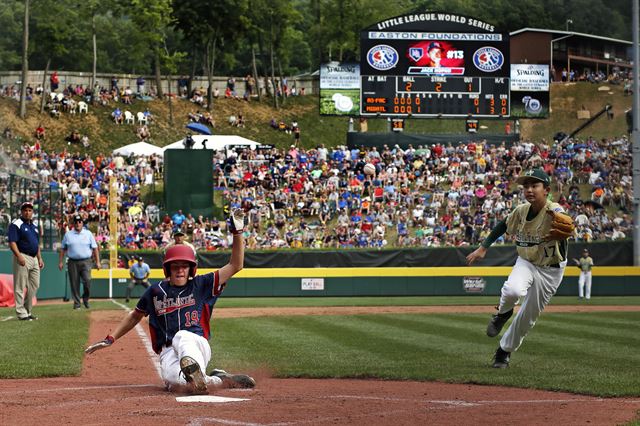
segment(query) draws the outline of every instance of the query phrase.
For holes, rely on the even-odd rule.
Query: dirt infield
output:
[[[214,395],[247,400],[221,403],[176,401],[176,395],[165,391],[156,369],[156,358],[150,354],[139,334],[132,331],[113,347],[86,357],[81,376],[31,380],[0,380],[0,425],[34,424],[48,418],[60,424],[213,425],[340,425],[344,424],[399,425],[434,424],[442,425],[519,423],[524,424],[620,424],[633,419],[640,408],[640,399],[625,398],[607,399],[562,393],[499,387],[406,381],[275,379],[262,372],[252,372],[259,384],[254,390],[217,390]],[[261,315],[330,314],[400,312],[487,312],[491,308],[466,306],[461,307],[340,308],[250,309],[251,313]],[[90,342],[104,338],[105,330],[113,330],[124,314],[116,311],[97,311],[92,313]],[[218,309],[216,317],[248,316],[245,309]],[[548,311],[575,309],[603,310],[607,307],[549,307]]]

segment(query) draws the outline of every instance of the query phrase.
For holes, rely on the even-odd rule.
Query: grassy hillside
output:
[[[584,138],[590,136],[598,138],[617,136],[627,133],[627,126],[624,112],[632,106],[632,96],[623,96],[622,86],[603,84],[599,85],[587,83],[571,84],[553,84],[551,92],[551,111],[550,118],[546,120],[521,120],[522,135],[535,141],[552,136],[558,131],[562,131],[568,134],[586,121],[577,119],[577,111],[583,107],[590,111],[592,116],[601,110],[607,104],[612,105],[613,119],[607,119],[606,115],[602,116],[592,124],[579,133],[577,137]]]
[[[261,142],[287,148],[293,141],[293,136],[271,129],[269,122],[273,118],[287,122],[297,120],[301,129],[301,141],[303,146],[310,147],[322,143],[328,146],[345,144],[349,118],[341,117],[322,117],[318,115],[318,98],[313,95],[288,99],[278,111],[273,107],[271,101],[251,102],[223,99],[215,100],[212,113],[216,123],[214,134],[236,134]],[[631,96],[624,97],[621,86],[582,84],[552,85],[551,118],[535,120],[521,120],[522,137],[537,140],[550,138],[558,131],[570,132],[585,121],[577,119],[576,111],[583,106],[593,115],[608,103],[613,105],[614,118],[610,121],[604,116],[582,132],[579,136],[609,137],[626,133],[625,110],[631,106]],[[39,100],[34,101],[28,108],[27,118],[23,120],[17,116],[18,104],[15,100],[0,97],[0,130],[9,127],[15,135],[31,140],[33,132],[40,122],[47,130],[46,148],[59,150],[67,146],[63,139],[75,128],[92,140],[88,153],[108,152],[115,148],[137,141],[135,125],[115,125],[111,119],[110,114],[114,107],[90,107],[89,115],[77,116],[64,115],[59,119],[54,119],[45,114],[39,115]],[[173,122],[170,121],[170,106],[168,101],[137,102],[128,107],[120,105],[121,109],[128,109],[134,113],[148,108],[157,119],[151,126],[152,144],[163,146],[180,139],[186,134],[187,114],[200,108],[196,105],[184,100],[172,100]],[[465,132],[464,120],[448,119],[407,119],[405,131],[409,133],[446,133],[461,134]],[[500,120],[481,120],[480,125],[484,127],[479,133],[503,133],[505,123]],[[228,125],[228,116],[242,114],[246,120],[246,127],[239,129]],[[386,130],[386,119],[370,119],[369,132],[382,132]],[[605,86],[609,89],[603,91],[597,90]]]

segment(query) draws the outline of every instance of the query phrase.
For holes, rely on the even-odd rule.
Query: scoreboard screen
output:
[[[382,21],[361,32],[360,91],[360,112],[361,116],[420,117],[510,117],[510,84],[509,39],[508,33],[495,32],[495,28],[491,25],[470,17],[434,12],[401,16]]]

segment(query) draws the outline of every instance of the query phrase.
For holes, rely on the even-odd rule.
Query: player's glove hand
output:
[[[575,227],[573,220],[569,215],[562,213],[549,210],[547,212],[552,218],[551,227],[549,232],[544,238],[545,241],[558,240],[564,240],[574,235]]]
[[[109,335],[105,338],[105,339],[86,348],[85,351],[86,354],[91,354],[96,351],[110,346],[114,343],[115,340],[113,336]]]
[[[235,235],[240,234],[244,231],[245,225],[245,213],[243,209],[236,209],[232,211],[230,218],[230,229],[231,233]]]

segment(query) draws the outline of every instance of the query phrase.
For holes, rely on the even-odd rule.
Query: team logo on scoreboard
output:
[[[421,47],[411,47],[409,50],[409,55],[412,60],[416,62],[420,61],[424,56],[424,49]]]
[[[393,47],[386,45],[377,45],[370,49],[367,54],[367,60],[370,66],[381,71],[385,71],[395,67],[398,62],[399,56],[397,51]]]
[[[501,51],[493,47],[487,46],[479,49],[474,53],[473,58],[473,62],[476,67],[481,71],[486,72],[493,72],[499,70],[503,66],[504,62],[504,57]]]

